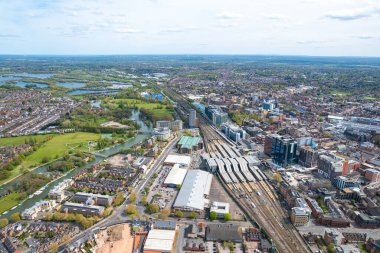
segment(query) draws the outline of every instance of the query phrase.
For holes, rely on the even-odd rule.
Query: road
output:
[[[240,181],[228,184],[220,178],[219,179],[227,191],[246,215],[248,219],[257,224],[266,232],[273,241],[275,246],[279,252],[289,253],[302,252],[311,252],[310,248],[300,235],[293,225],[289,223],[289,216],[286,210],[282,208],[273,187],[269,184],[265,178],[261,180],[257,178],[252,182],[248,184],[246,180],[240,177],[236,171],[229,172],[232,176]],[[215,128],[211,126],[208,120],[203,116],[198,114],[199,123],[199,127],[203,135],[206,149],[212,158],[224,158],[237,157],[241,156],[234,144],[226,140]],[[163,88],[168,96],[177,103],[177,107],[181,107],[179,111],[188,112],[193,108],[191,104],[179,94],[167,88]],[[222,147],[227,145],[226,149]]]
[[[116,208],[115,208],[113,213],[109,216],[100,221],[93,226],[83,231],[74,237],[72,239],[69,244],[60,247],[60,253],[65,249],[70,248],[76,245],[80,244],[93,235],[97,230],[119,222],[124,222],[130,220],[130,218],[125,216],[124,215],[125,208],[128,202],[128,194],[123,204]],[[163,151],[155,161],[145,177],[142,180],[138,182],[138,186],[135,188],[135,192],[138,193],[144,188],[151,178],[153,174],[159,170],[162,166],[165,159],[175,145],[179,138],[176,138],[170,141]]]

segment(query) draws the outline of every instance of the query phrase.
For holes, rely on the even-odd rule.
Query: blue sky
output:
[[[0,4],[0,54],[275,54],[300,55],[380,56],[380,1],[376,0],[165,0],[17,0],[9,1],[3,0]]]

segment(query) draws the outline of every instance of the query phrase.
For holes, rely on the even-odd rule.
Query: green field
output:
[[[32,166],[33,167],[41,163],[42,159],[46,157],[50,160],[61,157],[70,149],[70,147],[76,146],[80,149],[85,149],[87,146],[87,142],[97,140],[100,138],[100,134],[80,132],[75,133],[70,133],[62,135],[56,135],[50,140],[43,144],[37,151],[30,155],[23,161],[22,165],[28,167]],[[83,147],[78,147],[81,143]]]
[[[125,107],[129,108],[133,108],[136,107],[140,109],[145,109],[151,112],[153,121],[160,120],[169,120],[173,119],[173,113],[171,108],[163,104],[161,104],[157,102],[150,102],[144,101],[137,99],[112,99],[107,101],[106,102],[107,106],[109,107],[116,108],[121,102]]]
[[[12,193],[0,199],[0,214],[11,208],[19,203],[20,202],[16,199],[19,197],[19,193]]]
[[[159,103],[151,102],[146,102],[141,100],[135,99],[113,99],[109,101],[106,102],[109,104],[113,104],[111,105],[116,106],[120,103],[122,103],[127,107],[135,107],[147,109],[151,110],[152,109],[162,108],[166,108],[166,106]]]
[[[330,91],[330,94],[335,95],[341,95],[348,96],[352,94],[351,92],[346,92],[334,90]]]
[[[8,146],[24,144],[26,140],[31,139],[29,138],[35,139],[37,143],[41,143],[42,142],[51,136],[55,136],[53,135],[31,135],[29,136],[23,136],[4,138],[0,138],[0,146]]]
[[[161,119],[168,119],[172,118],[172,112],[170,110],[166,109],[157,109],[153,110],[153,113],[156,118]]]
[[[27,168],[33,168],[38,166],[42,164],[43,159],[49,161],[63,157],[67,151],[72,150],[83,150],[88,148],[88,141],[95,141],[99,139],[101,135],[100,134],[80,132],[71,133],[60,135],[51,135],[54,137],[52,139],[42,144],[42,146],[36,151],[26,157],[22,162],[20,166],[11,171],[11,174],[9,178],[0,181],[0,185],[19,175],[22,167]],[[0,138],[0,146],[7,145],[22,144],[30,136],[25,136],[21,137]],[[37,135],[31,137],[43,137],[46,138],[46,135]],[[42,138],[39,140],[41,141],[44,139]]]
[[[365,96],[364,99],[367,100],[380,100],[380,98],[373,97],[369,96]]]

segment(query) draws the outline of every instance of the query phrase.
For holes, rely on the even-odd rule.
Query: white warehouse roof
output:
[[[194,210],[201,211],[204,209],[205,205],[208,202],[204,195],[209,195],[212,179],[212,174],[201,170],[189,170],[186,175],[185,179],[178,195],[173,206],[175,208],[187,210]]]
[[[152,229],[148,234],[148,236],[144,246],[144,251],[147,250],[163,252],[171,252],[173,246],[175,235],[175,230],[164,230]]]
[[[210,212],[216,212],[218,214],[224,214],[222,215],[229,213],[230,208],[230,204],[229,203],[221,202],[216,202],[216,201],[212,203],[210,210]]]
[[[186,175],[187,171],[186,169],[181,168],[180,169],[178,164],[175,164],[170,171],[164,182],[165,185],[182,185],[183,182]]]
[[[170,154],[172,155],[168,155],[164,162],[166,164],[178,164],[183,167],[189,166],[191,161],[191,157],[190,156],[182,155],[174,155]]]

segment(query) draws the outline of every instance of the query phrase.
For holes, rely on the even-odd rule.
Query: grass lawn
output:
[[[152,112],[155,118],[162,119],[172,119],[172,111],[168,109],[154,109],[156,110],[152,110]]]
[[[330,91],[330,94],[335,95],[351,95],[351,92],[346,92],[334,90]]]
[[[80,94],[76,95],[71,95],[74,99],[81,100],[85,98],[85,96],[83,95],[78,95]]]
[[[19,203],[19,200],[16,199],[19,197],[19,193],[12,193],[0,199],[0,214],[11,208]]]
[[[367,253],[369,252],[367,251],[364,244],[362,243],[357,244],[359,245],[359,249],[362,251],[360,252]]]
[[[161,105],[160,103],[148,102],[136,99],[113,99],[108,102],[108,103],[113,104],[116,106],[121,102],[127,106],[125,107],[135,107],[149,109],[155,109],[158,107],[166,108],[165,107],[165,105]]]
[[[172,120],[173,118],[173,113],[172,109],[168,109],[166,106],[159,103],[151,102],[147,102],[137,99],[112,99],[108,101],[107,100],[107,105],[114,108],[117,107],[120,102],[121,102],[127,107],[131,108],[136,107],[146,109],[151,112],[153,117],[153,121],[162,120]]]
[[[108,122],[110,121],[105,117],[98,117],[97,120],[98,123],[101,124]]]
[[[27,140],[31,138],[34,139],[39,143],[43,142],[44,140],[50,136],[55,136],[53,135],[31,135],[29,136],[22,136],[14,137],[0,138],[0,146],[8,146],[24,144],[26,139]]]
[[[11,171],[11,174],[9,178],[0,181],[0,185],[19,175],[21,167],[29,168],[33,168],[38,166],[42,164],[42,160],[46,158],[50,161],[54,159],[60,158],[64,156],[66,152],[71,149],[82,150],[87,149],[87,141],[95,141],[99,139],[101,135],[100,134],[81,132],[77,132],[75,133],[71,133],[60,135],[54,135],[52,139],[44,143],[39,149],[28,156],[23,161],[20,166]],[[5,145],[13,144],[17,144],[24,143],[24,139],[17,137],[13,137],[9,138],[4,138],[0,139],[0,146],[3,143],[8,143]],[[37,135],[31,137],[42,137]],[[28,136],[23,136],[23,138],[28,138]]]
[[[373,97],[369,96],[365,96],[364,99],[367,100],[380,100],[380,98]]]
[[[42,159],[46,157],[50,160],[55,159],[64,155],[66,151],[67,151],[72,147],[77,146],[77,148],[82,150],[87,147],[87,142],[97,140],[100,138],[100,134],[80,132],[70,133],[61,135],[57,135],[53,138],[42,145],[37,151],[30,155],[23,161],[22,165],[28,167],[32,166],[32,167],[36,166],[41,163]]]
[[[325,213],[329,212],[328,211],[328,208],[325,204],[323,200],[324,199],[320,197],[316,199],[319,205],[324,212]]]

